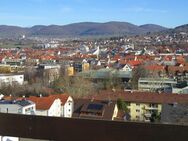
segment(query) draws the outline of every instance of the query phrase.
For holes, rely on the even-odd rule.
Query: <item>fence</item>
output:
[[[7,136],[11,136],[27,138],[40,139],[52,140],[67,141],[72,141],[76,140],[80,141],[164,141],[162,140],[169,141],[184,141],[188,139],[188,126],[179,125],[159,124],[128,122],[109,121],[97,120],[80,119],[68,118],[48,117],[42,116],[21,115],[0,113],[0,135]]]

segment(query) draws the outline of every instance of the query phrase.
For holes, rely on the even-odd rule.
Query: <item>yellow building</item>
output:
[[[82,71],[88,71],[90,67],[90,64],[88,63],[83,63],[82,66]]]
[[[24,72],[24,67],[22,66],[12,65],[14,66],[3,64],[1,64],[0,67],[0,73],[13,73],[20,72]]]
[[[130,102],[128,106],[128,108],[130,112],[129,114],[130,114],[132,122],[133,121],[141,121],[150,122],[150,119],[153,112],[155,112],[159,114],[160,114],[162,109],[162,105],[160,104],[156,104],[142,103],[138,103]]]
[[[74,67],[72,66],[70,66],[66,68],[66,75],[69,76],[73,76],[74,74]]]
[[[0,73],[10,73],[11,71],[11,66],[9,65],[0,65]]]
[[[109,91],[101,91],[95,95],[89,96],[88,97],[99,100],[106,100],[107,98],[113,101],[117,101],[118,106],[119,110],[124,111],[124,114],[123,114],[119,117],[125,120],[138,121],[146,121],[144,122],[156,121],[160,120],[161,115],[162,111],[163,105],[166,104],[174,105],[174,103],[187,103],[188,99],[188,95],[171,94],[159,93],[140,92],[126,91],[115,91],[117,92]]]

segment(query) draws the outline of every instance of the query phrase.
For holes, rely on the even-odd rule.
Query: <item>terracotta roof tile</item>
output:
[[[146,103],[179,103],[188,103],[188,95],[184,94],[185,95],[175,94],[163,94],[165,93],[160,94],[156,93],[142,92],[132,92],[134,93],[121,91],[119,92],[115,92],[103,91],[98,94],[86,97],[84,98],[88,99],[87,98],[91,99],[92,98],[98,100],[108,100],[106,99],[117,100],[119,98],[123,99],[123,100],[131,102]]]
[[[127,65],[128,64],[132,66],[137,66],[141,64],[142,64],[142,62],[137,60],[130,60],[132,61],[128,61]]]
[[[26,99],[32,101],[36,103],[36,108],[39,109],[44,110],[48,110],[56,99],[60,99],[62,103],[60,104],[63,105],[66,103],[66,102],[69,96],[66,94],[55,94],[57,95],[52,95],[45,97],[41,97],[31,96],[28,98]]]
[[[35,103],[36,103],[36,109],[44,110],[48,110],[51,106],[55,100],[57,98],[53,97],[40,97],[32,96],[26,99],[32,101]]]
[[[49,97],[53,98],[60,99],[62,103],[60,104],[63,105],[67,102],[67,101],[69,97],[69,95],[65,94],[57,94],[55,95],[50,95]]]

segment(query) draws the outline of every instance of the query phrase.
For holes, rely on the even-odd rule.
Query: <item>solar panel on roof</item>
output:
[[[26,106],[32,104],[28,101],[24,100],[20,101],[16,101],[16,105],[17,104],[21,106]]]
[[[89,110],[101,110],[103,107],[103,105],[101,104],[89,104],[87,108]]]

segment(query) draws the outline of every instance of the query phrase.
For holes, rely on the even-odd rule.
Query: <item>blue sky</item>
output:
[[[35,25],[49,25],[54,24],[63,25],[71,23],[88,21],[95,22],[120,21],[124,21],[139,25],[150,23],[158,24],[164,26],[169,27],[173,27],[184,24],[188,24],[188,7],[188,0],[0,0],[0,25],[4,24],[9,25],[16,25],[23,26],[27,27]]]

